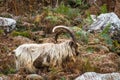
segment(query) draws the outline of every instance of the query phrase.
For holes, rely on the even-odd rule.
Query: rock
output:
[[[13,18],[8,18],[0,17],[0,26],[2,26],[3,31],[4,29],[5,34],[9,33],[10,32],[14,29],[15,29],[16,25],[16,20],[12,19]]]
[[[26,80],[43,80],[43,79],[40,75],[36,74],[31,74],[26,76]]]
[[[1,78],[0,76],[0,80],[3,80],[2,76]]]
[[[28,43],[36,43],[28,38],[21,36],[17,36],[13,38],[14,42],[15,43],[19,45],[21,44]]]
[[[76,80],[120,80],[120,73],[109,73],[103,74],[92,72],[87,72],[83,74],[75,79]]]
[[[9,80],[9,77],[4,75],[3,74],[0,78],[0,80]]]
[[[120,20],[116,14],[112,12],[110,13],[101,14],[97,17],[94,16],[96,15],[91,15],[91,19],[92,18],[94,22],[88,27],[88,31],[93,32],[103,32],[101,31],[105,32],[108,31],[111,38],[114,40],[118,41],[119,44],[120,42],[120,37],[119,39],[120,33]]]
[[[120,20],[117,15],[113,12],[109,13],[101,14],[95,19],[96,18],[92,16],[94,15],[91,16],[94,22],[88,27],[89,29],[89,31],[97,31],[101,32],[102,31],[109,25],[110,25],[110,32],[114,32],[115,28],[116,29],[120,30]]]

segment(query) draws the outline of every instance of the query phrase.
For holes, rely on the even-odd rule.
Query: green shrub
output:
[[[82,9],[88,8],[89,7],[88,4],[84,1],[86,0],[75,0],[76,5],[80,5],[78,6]]]
[[[61,80],[66,80],[65,77],[61,77]]]
[[[89,47],[85,50],[87,50],[87,53],[92,53],[96,50],[93,49],[95,48]]]
[[[89,5],[86,0],[65,0],[65,2],[64,3],[71,6],[71,7],[78,8],[81,10],[84,10],[89,8]]]
[[[57,7],[53,9],[54,11],[54,12],[58,13],[63,14],[70,18],[74,18],[79,15],[79,9],[74,9],[69,6],[65,6],[63,3],[61,4]]]
[[[102,35],[103,34],[109,34],[111,24],[108,24],[103,30],[100,34]]]
[[[111,24],[108,24],[100,34],[100,36],[104,39],[107,44],[112,46],[113,44],[113,42],[109,34],[109,32]]]
[[[29,37],[31,36],[29,31],[17,32],[19,31],[14,31],[10,34],[13,36],[22,36],[30,38]]]
[[[108,12],[106,4],[104,4],[99,8],[101,9],[101,13],[107,13]]]
[[[84,43],[88,43],[89,37],[89,33],[85,31],[80,28],[76,27],[72,28],[75,30],[75,34],[78,40],[84,42]]]
[[[87,14],[87,18],[85,20],[84,18],[84,23],[88,25],[92,24],[93,22],[93,18],[92,20],[90,12],[85,13]]]

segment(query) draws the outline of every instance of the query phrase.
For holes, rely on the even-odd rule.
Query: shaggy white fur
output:
[[[67,41],[66,41],[62,43],[56,44],[52,43],[38,44],[24,44],[20,46],[15,50],[14,51],[17,58],[16,61],[16,69],[19,70],[21,66],[22,67],[26,68],[28,71],[32,72],[35,72],[36,70],[35,65],[34,67],[33,62],[40,56],[42,59],[42,65],[50,66],[54,66],[58,65],[58,66],[62,64],[62,60],[66,59],[66,57],[71,57],[74,61],[75,50],[74,48],[70,46],[71,41],[69,40]],[[50,58],[49,60],[51,61],[48,61],[48,59],[49,57]]]
[[[74,41],[75,39],[71,40],[67,40],[63,42],[59,43],[51,43],[35,44],[25,44],[21,45],[16,49],[14,51],[16,58],[16,69],[18,70],[22,67],[23,67],[27,70],[32,73],[34,72],[35,73],[37,69],[37,68],[45,66],[50,66],[48,67],[52,66],[50,67],[55,66],[61,66],[64,60],[65,61],[66,61],[70,59],[71,60],[75,61],[75,57],[77,54],[77,47],[75,42]],[[74,35],[72,33],[67,27],[63,26],[57,26],[55,27],[56,29],[58,28],[63,28],[67,30],[74,39]],[[54,31],[55,29],[53,29],[53,30]],[[58,33],[57,36],[59,35]],[[57,38],[56,39],[57,41]]]

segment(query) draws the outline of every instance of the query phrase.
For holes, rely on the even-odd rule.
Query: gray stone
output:
[[[105,29],[106,26],[110,25],[110,31],[113,32],[115,32],[113,31],[117,29],[120,30],[120,20],[118,16],[113,12],[109,13],[101,14],[100,15],[96,17],[95,15],[91,15],[92,20],[93,18],[93,23],[88,27],[89,29],[87,30],[92,31],[99,31],[100,32]]]
[[[40,75],[36,74],[29,74],[31,75],[27,75],[26,78],[28,80],[42,80],[42,77]]]
[[[0,77],[0,80],[9,80],[8,76],[3,75],[3,76]]]
[[[0,26],[2,26],[4,31],[6,31],[6,33],[8,33],[12,31],[14,28],[15,30],[16,24],[16,20],[12,19],[13,18],[8,18],[0,17]]]
[[[75,79],[76,80],[120,80],[120,73],[109,73],[103,74],[92,72],[87,72],[83,74]]]

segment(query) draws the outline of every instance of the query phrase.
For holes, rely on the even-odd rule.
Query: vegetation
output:
[[[1,35],[5,32],[3,30],[0,30],[0,35]]]
[[[0,27],[0,76],[12,74],[17,74],[22,75],[22,79],[14,78],[13,79],[17,80],[21,80],[28,75],[26,71],[18,71],[18,73],[15,72],[15,66],[14,59],[15,59],[14,55],[10,56],[8,55],[17,47],[22,43],[22,39],[18,44],[15,40],[15,37],[20,36],[26,37],[27,38],[37,43],[48,42],[54,42],[51,38],[55,37],[52,33],[52,31],[53,27],[57,25],[65,25],[70,27],[75,33],[76,39],[77,37],[78,46],[80,54],[79,55],[76,59],[76,62],[65,63],[63,66],[65,68],[59,68],[53,67],[55,68],[49,68],[49,71],[45,70],[37,73],[42,76],[45,80],[72,80],[76,78],[79,75],[86,72],[93,71],[101,73],[116,72],[120,72],[119,61],[120,63],[119,58],[117,61],[117,56],[120,55],[120,43],[117,39],[116,41],[116,36],[120,35],[119,33],[114,34],[115,38],[109,33],[109,31],[111,24],[108,24],[106,28],[100,33],[95,33],[95,34],[87,32],[86,29],[89,25],[93,23],[93,21],[90,15],[91,15],[91,11],[88,10],[93,6],[90,5],[89,0],[78,0],[0,0],[0,16],[5,17],[13,18],[16,19],[17,23],[17,28],[12,32],[6,36],[2,35],[5,33],[4,32]],[[97,13],[105,13],[109,12],[107,3],[102,5],[103,6],[99,6],[100,10],[101,11]],[[64,33],[63,36],[59,36],[66,39],[70,36]],[[65,41],[62,38],[61,41]],[[44,35],[46,36],[42,37],[40,37]],[[98,15],[100,14],[95,14]],[[36,32],[39,31],[41,32]]]
[[[99,8],[101,9],[101,13],[107,13],[108,12],[106,4],[104,4]]]
[[[30,38],[30,32],[29,31],[17,32],[19,31],[14,31],[10,34],[13,36],[22,36]]]

